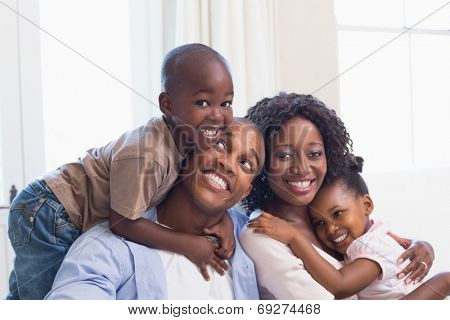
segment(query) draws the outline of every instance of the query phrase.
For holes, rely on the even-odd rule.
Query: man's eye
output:
[[[231,101],[228,101],[224,102],[220,105],[223,107],[231,107],[232,106],[232,102]]]
[[[251,171],[253,167],[253,166],[251,162],[246,160],[243,160],[242,162],[241,160],[241,164],[247,169]]]
[[[200,101],[196,101],[196,105],[200,106],[201,107],[206,107],[208,106],[208,102],[204,100],[198,100]]]
[[[218,140],[216,143],[217,147],[222,150],[226,150],[226,145],[224,141],[222,140]]]
[[[292,158],[292,155],[286,152],[282,152],[278,154],[278,157],[281,159],[287,159]]]

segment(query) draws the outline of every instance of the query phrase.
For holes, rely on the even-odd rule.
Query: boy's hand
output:
[[[220,240],[220,247],[216,249],[216,253],[220,258],[225,259],[229,259],[232,255],[234,251],[235,247],[234,226],[233,222],[231,218],[228,213],[223,216],[221,221],[217,224],[209,228],[204,229],[204,233],[213,235],[217,236]]]
[[[189,235],[186,239],[186,248],[184,254],[188,259],[198,267],[202,275],[206,281],[209,281],[210,279],[206,266],[211,265],[220,275],[224,276],[224,271],[228,270],[228,266],[214,251],[219,248],[219,245],[212,240],[202,236],[195,236]]]
[[[248,227],[253,229],[253,232],[265,234],[285,244],[289,245],[293,240],[298,233],[296,231],[289,223],[284,220],[277,217],[273,216],[266,212],[264,212],[257,218],[253,220],[248,223]]]

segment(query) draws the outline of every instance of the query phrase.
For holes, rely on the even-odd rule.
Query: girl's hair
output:
[[[319,130],[323,138],[327,163],[327,173],[325,177],[325,181],[331,178],[337,173],[339,169],[347,166],[349,156],[352,152],[352,141],[343,123],[334,110],[329,109],[325,104],[311,95],[293,94],[282,93],[272,98],[265,98],[249,109],[246,118],[253,122],[263,132],[266,154],[265,169],[253,180],[253,189],[249,196],[242,201],[242,206],[249,212],[262,207],[265,200],[272,197],[273,193],[269,186],[266,172],[270,157],[270,143],[271,139],[279,130],[283,124],[292,118],[298,116],[311,121]]]
[[[362,170],[364,161],[362,157],[356,156],[351,156],[348,166],[341,169],[332,177],[326,181],[323,185],[323,187],[330,185],[339,181],[343,183],[347,189],[354,192],[358,196],[362,196],[370,193],[369,192],[367,185],[361,175]]]

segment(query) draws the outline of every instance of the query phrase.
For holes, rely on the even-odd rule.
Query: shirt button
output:
[[[44,198],[40,198],[39,201],[39,203],[43,204],[41,203],[45,202],[46,199]]]
[[[29,219],[32,224],[34,220],[34,217],[30,217],[30,219]]]
[[[39,208],[39,206],[35,206],[33,209],[33,211],[37,211]]]

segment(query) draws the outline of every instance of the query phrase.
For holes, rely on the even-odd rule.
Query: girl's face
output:
[[[306,206],[312,201],[319,189],[326,174],[327,168],[327,163],[322,135],[316,126],[311,122],[301,117],[296,116],[285,123],[283,125],[273,138],[271,142],[270,159],[267,175],[270,187],[277,197],[276,201],[281,201],[289,205],[298,206]]]
[[[349,190],[345,184],[339,180],[330,185],[321,189],[311,204],[309,211],[314,230],[318,238],[329,248],[342,254],[345,254],[348,247],[354,240],[362,236],[367,231],[370,226],[370,221],[368,217],[373,209],[373,203],[369,195],[357,196],[353,190]]]

